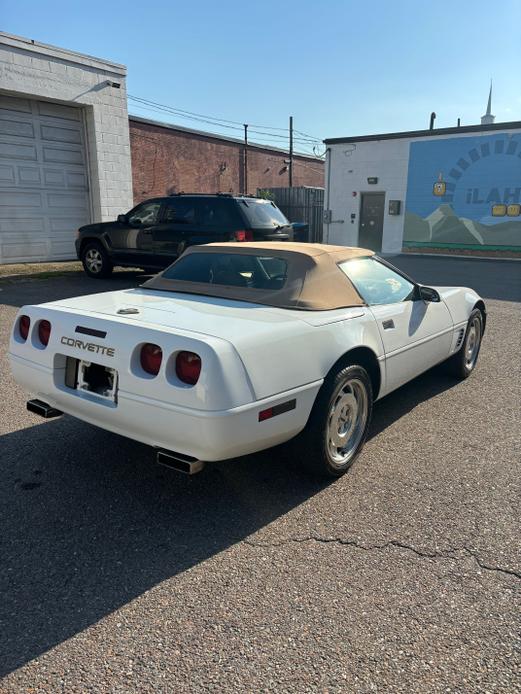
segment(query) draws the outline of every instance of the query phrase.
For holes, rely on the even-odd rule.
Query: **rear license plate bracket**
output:
[[[117,398],[118,374],[115,369],[91,362],[78,360],[76,388],[80,391],[90,393],[109,401],[116,402]]]
[[[78,373],[78,368],[79,360],[73,357],[67,356],[65,362],[65,386],[72,389],[76,389],[77,385]]]

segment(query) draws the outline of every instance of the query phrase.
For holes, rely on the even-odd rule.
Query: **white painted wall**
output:
[[[383,240],[383,253],[396,253],[401,251],[404,219],[403,213],[407,182],[409,150],[409,140],[388,140],[359,143],[346,143],[329,145],[328,157],[331,157],[329,189],[329,207],[332,211],[332,222],[329,226],[329,235],[328,242],[332,244],[358,246],[359,219],[361,194],[365,192],[386,192],[385,203]],[[390,199],[402,200],[402,210],[400,216],[389,216],[388,211],[388,203]],[[378,177],[378,185],[367,185],[367,177]],[[330,163],[326,162],[326,178]],[[352,222],[350,215],[355,213],[356,217]],[[326,198],[329,183],[326,179]],[[328,203],[327,199],[324,205],[327,209]]]
[[[436,139],[438,137],[448,138],[475,137],[477,132],[456,132],[451,134],[361,142],[328,144],[326,164],[326,190],[324,207],[331,210],[332,223],[324,226],[324,238],[328,243],[351,246],[358,246],[361,194],[365,192],[385,192],[385,203],[382,254],[401,253],[404,228],[404,219],[408,172],[410,142]],[[401,200],[401,215],[388,215],[388,200]],[[367,177],[378,177],[378,185],[367,184]],[[516,133],[520,130],[505,128],[501,133]],[[350,214],[355,214],[356,218],[351,222]],[[483,135],[489,135],[492,131],[484,131]]]
[[[126,88],[126,67],[109,62],[0,32],[0,92],[10,95],[47,100],[83,108],[85,118],[89,164],[91,215],[92,221],[107,221],[115,218],[117,214],[131,208],[133,203],[131,165]],[[108,81],[121,84],[119,89],[109,86]]]

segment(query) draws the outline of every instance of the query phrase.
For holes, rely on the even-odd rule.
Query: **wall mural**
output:
[[[440,139],[410,143],[404,234],[404,246],[422,245],[439,246],[506,248],[521,250],[521,134],[494,133],[489,135]]]

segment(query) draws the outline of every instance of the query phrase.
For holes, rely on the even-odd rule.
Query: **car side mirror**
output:
[[[128,223],[127,216],[124,214],[119,214],[117,218],[117,221],[122,224],[126,224]]]
[[[426,302],[436,302],[436,303],[441,301],[440,295],[436,289],[430,287],[424,286],[419,286],[419,295],[422,300]]]

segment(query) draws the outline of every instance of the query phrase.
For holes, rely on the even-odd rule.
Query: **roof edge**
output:
[[[39,42],[38,41],[0,31],[0,45],[6,45],[11,47],[34,52],[67,61],[96,68],[123,76],[127,75],[127,69],[125,65],[120,64],[107,60],[86,54]]]
[[[146,118],[129,113],[129,121],[151,125],[188,134],[192,134],[211,139],[243,145],[245,140],[219,134],[186,127]],[[289,156],[288,151],[279,147],[260,144],[253,141],[248,141],[248,148],[254,148]],[[294,152],[293,154],[294,158],[300,158],[320,164],[324,164],[324,160],[315,157],[304,153]]]
[[[512,121],[483,125],[474,125],[433,129],[387,133],[371,135],[349,137],[329,138],[323,141],[326,145],[347,143],[364,142],[394,139],[405,139],[421,137],[434,137],[444,135],[492,131],[507,129],[521,129],[521,121]]]

